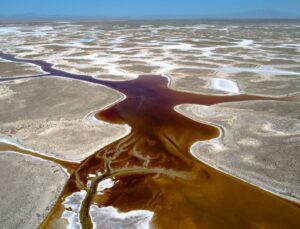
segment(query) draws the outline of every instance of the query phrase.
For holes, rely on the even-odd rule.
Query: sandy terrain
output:
[[[2,174],[0,178],[0,200],[1,204],[0,213],[1,228],[22,228],[26,229],[37,228],[44,218],[48,214],[63,188],[68,176],[59,166],[53,163],[31,157],[25,156],[12,152],[0,152],[0,173]]]
[[[0,60],[0,67],[1,71],[0,74],[0,78],[10,77],[23,76],[29,76],[41,74],[44,73],[38,67],[30,64],[25,64],[10,62],[8,61]]]
[[[70,161],[76,161],[84,159],[93,152],[128,133],[129,127],[122,125],[112,125],[93,119],[93,113],[106,107],[122,99],[122,95],[116,91],[100,85],[90,85],[82,82],[53,78],[44,78],[3,83],[0,86],[0,104],[2,111],[0,115],[0,135],[7,140],[15,140],[25,147],[36,150],[36,151]]]
[[[299,152],[300,144],[300,104],[293,102],[274,102],[257,101],[253,102],[231,103],[216,105],[208,107],[204,106],[187,104],[179,106],[175,108],[178,112],[197,121],[205,121],[221,127],[223,131],[223,136],[209,142],[198,142],[193,145],[192,150],[193,155],[202,161],[220,170],[267,190],[293,200],[300,201],[300,190],[299,186],[300,162]]]

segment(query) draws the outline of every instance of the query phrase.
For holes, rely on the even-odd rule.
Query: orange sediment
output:
[[[48,228],[55,225],[61,219],[63,210],[63,201],[73,193],[82,190],[87,191],[80,207],[80,220],[82,228],[93,228],[93,223],[90,214],[90,207],[95,204],[98,208],[112,206],[122,212],[126,212],[134,210],[147,210],[154,213],[151,223],[155,228],[298,228],[300,224],[300,209],[298,204],[283,199],[211,168],[192,156],[189,150],[193,143],[218,137],[220,133],[217,127],[196,122],[180,115],[173,109],[176,104],[189,103],[210,105],[224,102],[263,99],[267,98],[243,95],[233,96],[214,96],[200,95],[178,92],[168,89],[166,77],[158,76],[142,76],[135,80],[124,82],[120,82],[113,87],[128,96],[125,100],[97,114],[97,118],[113,123],[126,123],[132,127],[132,132],[127,136],[103,148],[82,162],[72,175],[58,202],[41,227]],[[101,192],[96,191],[98,184],[107,179],[113,180],[114,185],[105,189]]]

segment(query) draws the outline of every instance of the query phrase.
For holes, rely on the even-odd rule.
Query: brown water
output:
[[[92,228],[93,224],[90,214],[91,205],[100,207],[112,206],[122,212],[126,212],[134,210],[147,210],[155,213],[150,224],[157,228],[285,228],[300,228],[300,209],[299,205],[283,199],[211,168],[192,156],[189,150],[193,143],[219,137],[221,129],[211,125],[196,122],[181,115],[173,110],[174,106],[185,103],[192,103],[206,105],[235,101],[268,99],[268,98],[245,95],[231,96],[214,96],[190,94],[171,90],[167,87],[167,78],[160,76],[141,76],[135,80],[119,82],[114,82],[95,79],[89,76],[73,74],[53,69],[51,64],[43,61],[29,60],[23,60],[0,52],[0,57],[13,61],[31,63],[41,66],[44,71],[57,76],[87,81],[108,86],[125,94],[127,99],[97,114],[97,118],[112,123],[125,123],[131,126],[132,130],[129,135],[99,150],[79,164],[73,163],[67,163],[51,158],[41,158],[53,161],[68,169],[71,176],[57,202],[40,228],[57,228],[68,223],[63,214],[67,211],[76,211],[70,207],[66,208],[64,203],[67,198],[82,190],[86,192],[83,201],[78,205],[79,211],[81,228]],[[98,192],[97,188],[98,184],[107,179],[113,180],[113,186]],[[25,150],[24,153],[34,156],[40,156]],[[14,146],[1,146],[5,150]],[[288,100],[293,98],[285,98],[281,100]]]
[[[193,143],[200,140],[208,140],[219,136],[219,129],[213,126],[199,123],[184,117],[173,110],[174,105],[185,103],[194,103],[208,105],[225,102],[259,99],[267,99],[253,96],[211,96],[197,95],[173,91],[167,88],[167,78],[159,76],[140,76],[137,80],[118,83],[114,88],[126,94],[127,98],[114,106],[97,114],[97,118],[113,123],[128,123],[132,128],[132,132],[127,136],[109,145],[83,161],[72,175],[60,199],[42,226],[42,228],[56,227],[64,209],[62,203],[66,197],[81,190],[87,191],[80,210],[80,220],[83,228],[92,228],[92,221],[89,212],[91,205],[95,205],[99,207],[112,206],[123,212],[134,210],[148,210],[155,213],[151,223],[158,228],[299,228],[300,222],[300,209],[298,205],[275,196],[208,167],[192,156],[189,150]],[[109,178],[114,181],[114,185],[100,193],[96,191],[99,182]]]

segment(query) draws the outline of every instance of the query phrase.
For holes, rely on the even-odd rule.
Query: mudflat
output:
[[[300,213],[299,206],[299,130],[300,45],[299,21],[236,21],[177,21],[17,22],[0,22],[0,108],[0,148],[3,167],[2,173],[11,172],[10,176],[2,177],[0,182],[8,186],[0,191],[2,196],[10,195],[8,190],[16,190],[12,198],[1,198],[1,205],[6,206],[13,201],[19,200],[18,204],[3,209],[3,224],[17,228],[54,228],[79,227],[124,228],[130,225],[134,228],[146,227],[205,228],[259,227],[263,225],[268,228],[297,228]],[[22,190],[29,190],[32,185],[32,190],[26,199]],[[21,209],[31,209],[36,215],[26,213]],[[34,190],[44,193],[39,199]],[[19,214],[12,221],[8,218],[13,214]],[[45,167],[43,173],[39,172],[40,167]],[[28,177],[37,177],[27,182]],[[42,183],[49,179],[49,184]],[[42,190],[49,187],[48,192]]]

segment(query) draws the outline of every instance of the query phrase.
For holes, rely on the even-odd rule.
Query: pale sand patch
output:
[[[40,74],[44,73],[40,68],[36,66],[31,64],[19,63],[12,62],[8,61],[3,61],[5,60],[0,59],[0,78],[10,77],[23,76],[28,76]]]
[[[113,141],[125,136],[129,132],[130,128],[124,125],[113,125],[103,122],[104,121],[91,122],[87,120],[77,119],[70,120],[64,119],[56,120],[37,119],[33,120],[28,120],[6,123],[1,126],[1,133],[2,137],[8,136],[14,139],[25,148],[33,149],[38,152],[68,161],[81,161],[90,155]]]
[[[2,108],[0,116],[0,136],[13,138],[20,144],[27,148],[65,160],[76,161],[81,160],[106,145],[124,136],[128,133],[130,128],[126,125],[114,125],[100,121],[94,120],[91,118],[93,111],[101,110],[119,101],[124,97],[121,93],[100,85],[94,85],[74,80],[66,80],[59,78],[48,78],[43,78],[21,81],[17,81],[13,83],[8,82],[3,85],[13,92],[13,99],[0,99],[0,107]]]
[[[0,152],[0,159],[0,216],[1,228],[19,228],[26,229],[37,228],[48,214],[63,188],[64,185],[68,177],[64,171],[57,165],[51,162],[38,159],[28,156],[20,155],[14,152]]]
[[[8,99],[12,97],[14,93],[9,87],[4,85],[0,85],[0,100],[3,100]]]

